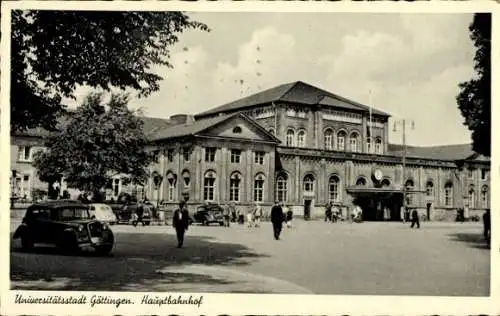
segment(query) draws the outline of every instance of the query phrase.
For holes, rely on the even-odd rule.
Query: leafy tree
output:
[[[465,119],[465,124],[472,132],[473,150],[486,156],[490,156],[491,152],[491,13],[479,13],[474,15],[473,20],[469,27],[472,39],[476,48],[476,52],[474,57],[476,76],[470,80],[459,84],[461,90],[457,98],[458,105],[462,115]]]
[[[143,130],[143,121],[127,108],[128,96],[123,94],[113,94],[109,101],[105,104],[102,93],[93,93],[88,95],[83,104],[75,110],[63,124],[60,132],[55,133],[48,137],[46,144],[46,150],[35,154],[34,165],[37,169],[40,179],[49,183],[59,181],[62,175],[70,187],[78,188],[95,196],[110,182],[113,175],[123,173],[129,175],[135,183],[143,183],[147,177],[146,167],[151,163],[151,157],[145,150],[147,140]]]
[[[138,91],[140,96],[146,96],[159,89],[159,82],[163,78],[150,69],[158,65],[172,67],[169,61],[170,53],[169,48],[178,41],[178,35],[186,29],[200,29],[208,32],[208,27],[204,24],[190,20],[188,16],[180,12],[132,12],[72,11],[52,11],[48,10],[26,11],[12,11],[11,60],[11,130],[15,132],[41,126],[49,130],[55,130],[57,118],[63,112],[62,97],[74,98],[74,90],[79,84],[109,91],[112,87],[123,89],[129,88]]]

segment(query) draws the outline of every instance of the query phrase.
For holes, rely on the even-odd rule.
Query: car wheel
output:
[[[204,222],[202,223],[204,226],[208,226],[209,224],[207,220],[206,219],[202,221]]]
[[[69,254],[73,254],[77,253],[80,249],[79,250],[78,244],[76,240],[76,236],[75,235],[70,233],[67,233],[63,235],[63,239],[59,245],[59,248],[63,251]]]
[[[21,245],[23,250],[28,251],[32,249],[34,245],[34,242],[32,236],[28,233],[27,232],[23,234],[21,238]]]
[[[100,255],[108,255],[111,251],[113,247],[113,245],[103,245],[105,246],[100,246],[96,247],[96,253]]]

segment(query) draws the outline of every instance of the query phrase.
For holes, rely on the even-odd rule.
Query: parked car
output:
[[[223,211],[222,207],[216,204],[207,204],[209,205],[204,205],[197,208],[196,212],[194,214],[194,222],[203,224],[204,225],[209,225],[213,223],[216,223],[223,227],[224,224]]]
[[[111,207],[109,205],[103,204],[94,203],[89,205],[89,209],[90,215],[96,219],[109,224],[112,225],[116,223],[117,223],[117,218]]]
[[[90,247],[101,254],[107,254],[111,252],[114,244],[114,234],[106,223],[100,221],[92,218],[88,206],[78,201],[56,200],[36,203],[28,207],[21,224],[15,232],[13,238],[16,239],[20,238],[23,249],[28,250],[32,249],[36,243],[44,243],[53,244],[66,251],[71,252],[75,252],[85,247]]]
[[[136,203],[132,203],[130,204],[124,204],[119,208],[115,209],[115,213],[117,217],[119,223],[131,223],[133,224],[136,219],[136,215],[138,204]],[[142,209],[144,210],[142,219],[143,221],[143,225],[150,225],[152,217],[152,209],[150,205],[144,204]]]

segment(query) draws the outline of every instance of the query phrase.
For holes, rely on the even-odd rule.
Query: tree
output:
[[[34,165],[37,169],[40,180],[50,183],[58,181],[63,177],[69,186],[91,193],[95,196],[111,181],[112,176],[118,174],[128,174],[135,183],[143,183],[147,177],[146,169],[150,163],[152,158],[145,150],[147,140],[143,130],[143,121],[131,111],[127,109],[128,96],[123,94],[113,94],[106,105],[102,93],[93,93],[88,95],[83,104],[75,110],[63,124],[60,131],[49,136],[46,143],[47,149],[35,154]]]
[[[465,124],[472,133],[473,150],[478,153],[489,157],[491,153],[491,13],[479,13],[474,15],[473,20],[469,27],[472,39],[476,48],[474,60],[474,68],[476,72],[476,76],[470,80],[459,84],[461,90],[457,98],[458,106],[462,115],[465,119]]]
[[[112,88],[133,89],[139,92],[139,96],[146,96],[159,89],[159,82],[163,78],[150,69],[155,65],[173,67],[169,62],[170,53],[169,48],[178,41],[178,35],[186,29],[200,29],[208,32],[208,28],[205,24],[189,20],[188,16],[180,12],[132,12],[72,11],[52,11],[48,10],[30,11],[17,11],[12,11],[11,59],[11,132],[20,131],[41,126],[49,130],[55,130],[58,117],[62,114],[65,107],[60,103],[63,97],[74,98],[74,90],[79,85],[102,89],[108,91]]]

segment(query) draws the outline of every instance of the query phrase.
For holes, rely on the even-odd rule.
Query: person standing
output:
[[[251,210],[247,210],[246,217],[247,221],[247,225],[250,229],[253,225],[254,220],[253,215],[253,211]]]
[[[421,228],[420,227],[419,217],[417,209],[413,209],[412,213],[411,214],[411,226],[409,227],[413,228],[416,224],[417,228]]]
[[[223,208],[224,226],[226,227],[230,227],[230,223],[231,213],[230,207],[226,204]]]
[[[325,217],[324,221],[327,222],[332,220],[332,207],[331,202],[328,202],[325,207]]]
[[[141,200],[140,199],[137,203],[136,215],[137,217],[135,221],[133,221],[133,225],[136,226],[137,226],[140,221],[144,227],[145,224],[143,220],[144,210],[144,206]]]
[[[339,207],[335,205],[333,206],[332,217],[332,222],[336,223],[338,221],[340,213],[339,208]]]
[[[291,208],[287,207],[285,207],[286,211],[285,215],[286,217],[286,224],[287,228],[292,228],[293,212]]]
[[[255,224],[255,227],[260,227],[260,223],[262,215],[262,208],[259,204],[258,201],[255,205],[254,211],[253,212]]]
[[[276,200],[271,210],[271,220],[273,227],[274,236],[275,240],[279,240],[282,228],[282,224],[284,219],[284,216],[282,208],[278,200]]]
[[[490,209],[487,209],[483,215],[483,235],[488,244],[490,244],[491,232],[491,226]]]
[[[189,222],[189,214],[186,208],[184,200],[179,203],[179,208],[175,210],[173,220],[173,225],[176,231],[177,238],[178,244],[178,248],[182,248],[184,240],[185,231],[188,230]]]

